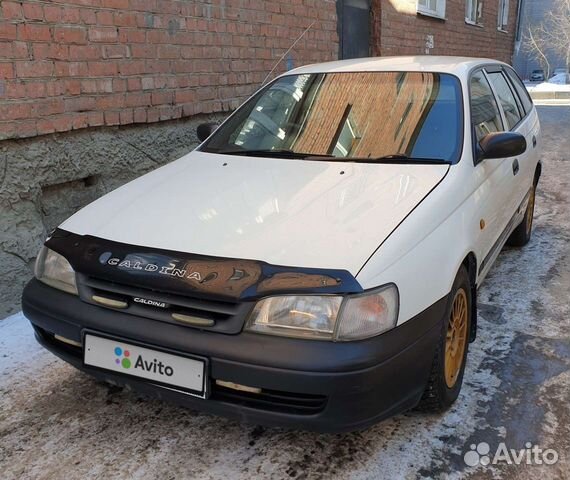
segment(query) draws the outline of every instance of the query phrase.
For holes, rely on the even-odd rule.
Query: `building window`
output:
[[[470,24],[477,25],[481,25],[483,1],[479,0],[466,0],[466,10],[465,21]]]
[[[435,17],[445,19],[446,0],[417,0],[417,12],[421,14]]]
[[[509,12],[509,0],[499,0],[498,23],[498,29],[502,31],[507,31]]]

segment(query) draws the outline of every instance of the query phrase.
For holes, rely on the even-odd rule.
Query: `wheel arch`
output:
[[[542,170],[542,163],[540,160],[537,164],[534,175],[534,185],[536,186],[538,183],[541,176]]]
[[[469,341],[472,342],[476,339],[477,325],[477,259],[474,253],[471,250],[463,260],[461,265],[466,268],[469,278],[471,290],[471,323],[469,335]]]

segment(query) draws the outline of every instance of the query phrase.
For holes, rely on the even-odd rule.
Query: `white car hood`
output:
[[[260,260],[276,265],[304,267],[345,269],[355,275],[375,250],[409,213],[445,176],[449,165],[373,164],[258,158],[192,152],[183,158],[135,180],[92,203],[63,223],[60,228],[81,235],[88,235],[133,245],[221,257]]]

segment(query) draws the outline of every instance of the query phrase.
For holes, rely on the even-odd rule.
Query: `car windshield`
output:
[[[349,72],[289,75],[279,78],[252,97],[225,122],[202,146],[201,151],[225,154],[332,160],[361,161],[439,162],[452,163],[458,161],[462,140],[462,105],[460,83],[453,75],[425,72]]]

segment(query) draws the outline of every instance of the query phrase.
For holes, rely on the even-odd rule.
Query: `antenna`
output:
[[[312,27],[316,22],[316,20],[314,20],[301,34],[293,43],[289,48],[279,59],[272,69],[267,75],[264,79],[261,84],[262,87],[268,79],[275,70],[277,67],[286,56],[295,46],[301,39]]]

